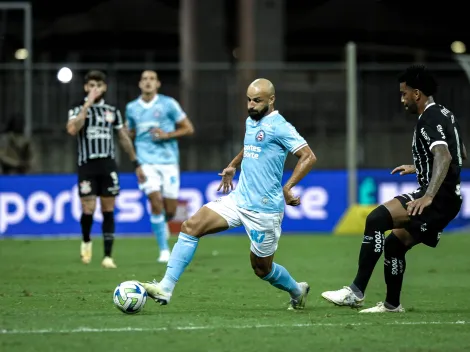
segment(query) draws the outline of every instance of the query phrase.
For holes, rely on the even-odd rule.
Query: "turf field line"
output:
[[[6,335],[23,334],[63,334],[86,333],[102,333],[125,332],[148,332],[171,331],[209,330],[250,329],[279,328],[297,328],[320,327],[341,327],[356,326],[385,325],[389,326],[424,325],[469,325],[470,321],[456,321],[452,322],[438,321],[393,321],[395,322],[377,323],[379,322],[349,323],[317,323],[295,324],[265,324],[221,326],[219,325],[194,326],[158,327],[139,328],[135,327],[107,328],[98,328],[80,327],[72,329],[33,329],[29,330],[15,329],[1,329],[0,334]]]

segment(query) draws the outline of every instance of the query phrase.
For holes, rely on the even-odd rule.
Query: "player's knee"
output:
[[[376,208],[367,216],[366,221],[366,229],[377,231],[385,231],[393,228],[393,219],[388,209],[383,205],[381,205]]]
[[[95,211],[96,207],[96,200],[92,199],[88,199],[86,200],[82,200],[81,204],[82,206],[82,210],[83,214],[89,215],[93,215]]]
[[[183,222],[181,228],[181,232],[191,236],[198,237],[202,235],[201,229],[197,221],[195,221],[194,217],[192,217],[187,220]]]
[[[257,276],[262,279],[269,275],[271,271],[271,265],[256,263],[252,263],[252,268],[256,276]]]
[[[385,240],[385,246],[384,253],[386,257],[403,257],[410,248],[410,247],[405,244],[392,232]]]

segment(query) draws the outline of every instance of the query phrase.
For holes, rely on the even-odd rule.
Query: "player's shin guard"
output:
[[[87,243],[91,241],[90,235],[93,222],[93,215],[91,214],[82,214],[80,221],[83,242]]]
[[[167,250],[169,249],[169,247],[166,234],[166,223],[164,214],[152,214],[150,219],[151,221],[152,230],[155,236],[160,251]]]
[[[301,293],[298,283],[294,280],[288,271],[284,267],[273,262],[271,271],[268,275],[263,278],[263,280],[267,281],[273,286],[279,289],[287,292],[294,298],[298,297]]]
[[[352,291],[360,298],[364,297],[363,296],[374,269],[378,261],[382,254],[384,246],[384,232],[393,228],[393,219],[386,206],[380,205],[369,214],[366,220],[364,235],[360,251],[359,260],[358,271],[351,287]]]
[[[396,308],[400,306],[400,297],[404,274],[406,267],[405,254],[410,249],[406,246],[392,233],[387,238],[385,241],[385,249],[384,254],[385,258],[384,263],[384,270],[385,280],[387,287],[387,293],[385,302],[386,306],[390,305],[386,308]]]
[[[103,219],[102,228],[104,244],[104,256],[107,257],[111,257],[114,239],[115,225],[114,216],[114,212],[103,212]]]
[[[199,240],[199,238],[182,233],[179,234],[178,240],[174,246],[169,259],[166,272],[164,277],[160,283],[163,289],[168,293],[172,293],[177,282],[184,271],[193,258],[197,248]]]

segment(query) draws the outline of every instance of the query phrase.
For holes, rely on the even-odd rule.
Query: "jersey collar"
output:
[[[430,107],[434,105],[436,105],[436,103],[434,102],[432,103],[431,103],[426,106],[423,112],[424,114],[424,111],[425,111]],[[419,115],[418,119],[420,119],[422,115],[423,114]]]
[[[159,98],[159,94],[156,94],[154,98],[150,101],[149,102],[145,102],[142,98],[142,96],[140,96],[138,100],[139,104],[145,108],[148,108],[152,106],[157,102]]]

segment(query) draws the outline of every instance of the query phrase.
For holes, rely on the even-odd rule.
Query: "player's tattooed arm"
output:
[[[118,130],[118,134],[119,140],[121,146],[128,155],[131,161],[136,161],[136,155],[133,143],[125,128],[122,128]]]
[[[433,153],[434,157],[432,175],[427,191],[426,190],[426,195],[434,198],[443,182],[447,174],[452,158],[447,146],[443,144],[438,144],[433,147],[431,151]]]
[[[229,163],[228,167],[232,167],[236,169],[240,166],[243,159],[244,153],[244,149],[242,149],[238,155]]]

